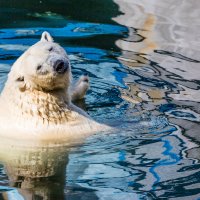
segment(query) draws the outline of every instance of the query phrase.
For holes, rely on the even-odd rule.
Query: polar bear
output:
[[[52,36],[47,32],[43,32],[40,41],[33,45],[20,56],[13,65],[9,74],[8,79],[0,96],[0,135],[7,137],[34,140],[52,140],[50,139],[58,140],[60,139],[69,141],[77,138],[81,138],[93,133],[109,129],[108,126],[98,123],[89,117],[86,112],[76,106],[72,102],[72,100],[83,98],[89,86],[87,75],[81,77],[73,89],[71,86],[71,69],[69,59],[66,52],[61,46],[54,42]]]

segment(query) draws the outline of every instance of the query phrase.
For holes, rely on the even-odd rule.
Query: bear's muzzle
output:
[[[59,74],[64,74],[67,70],[69,67],[68,63],[62,60],[57,60],[53,66],[54,71],[58,73]]]

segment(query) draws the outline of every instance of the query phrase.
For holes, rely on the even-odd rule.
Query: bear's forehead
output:
[[[67,53],[65,51],[59,44],[51,42],[39,42],[35,44],[29,48],[29,51],[34,53],[36,51],[51,51],[55,52],[55,51],[63,53]]]

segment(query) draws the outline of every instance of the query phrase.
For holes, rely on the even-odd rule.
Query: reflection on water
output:
[[[104,200],[137,199],[198,199],[200,195],[199,187],[200,181],[199,146],[200,138],[199,134],[200,108],[199,41],[199,12],[200,5],[198,1],[172,0],[166,2],[141,0],[105,0],[69,1],[59,0],[55,2],[51,1],[39,1],[40,7],[37,1],[0,1],[0,88],[2,89],[11,65],[22,52],[37,41],[42,31],[48,30],[69,54],[72,64],[74,79],[86,71],[91,79],[91,87],[86,99],[81,104],[93,118],[111,124],[119,129],[115,133],[108,135],[96,135],[89,138],[82,144],[73,148],[62,144],[25,144],[18,142],[0,140],[0,159],[2,163],[0,167],[0,199],[74,199],[100,199]]]
[[[16,190],[10,190],[3,186],[1,189],[9,192],[2,194],[3,198],[8,199],[50,199],[64,199],[65,173],[66,165],[68,161],[68,154],[67,154],[69,150],[64,144],[60,145],[56,144],[25,143],[21,143],[21,145],[18,141],[4,140],[2,139],[0,143],[0,157],[1,161],[4,165],[4,167],[7,176],[4,181],[8,182],[10,187],[18,189]]]

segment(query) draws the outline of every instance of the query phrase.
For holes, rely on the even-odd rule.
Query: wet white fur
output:
[[[71,71],[70,64],[67,72],[63,75],[58,75],[53,71],[52,64],[56,59],[63,59],[67,62],[70,62],[66,53],[58,44],[53,42],[53,39],[49,33],[44,32],[39,42],[32,46],[25,52],[21,55],[13,65],[9,74],[8,79],[0,96],[0,136],[12,138],[38,140],[68,140],[70,141],[79,138],[83,138],[86,136],[96,132],[108,129],[108,127],[98,123],[93,120],[82,110],[74,105],[71,101],[72,98],[74,100],[83,98],[89,86],[88,81],[84,81],[89,78],[86,75],[81,77],[73,89],[70,89],[71,83]],[[38,73],[36,69],[38,65],[42,65],[42,67]],[[49,48],[53,47],[53,51],[49,52]]]

